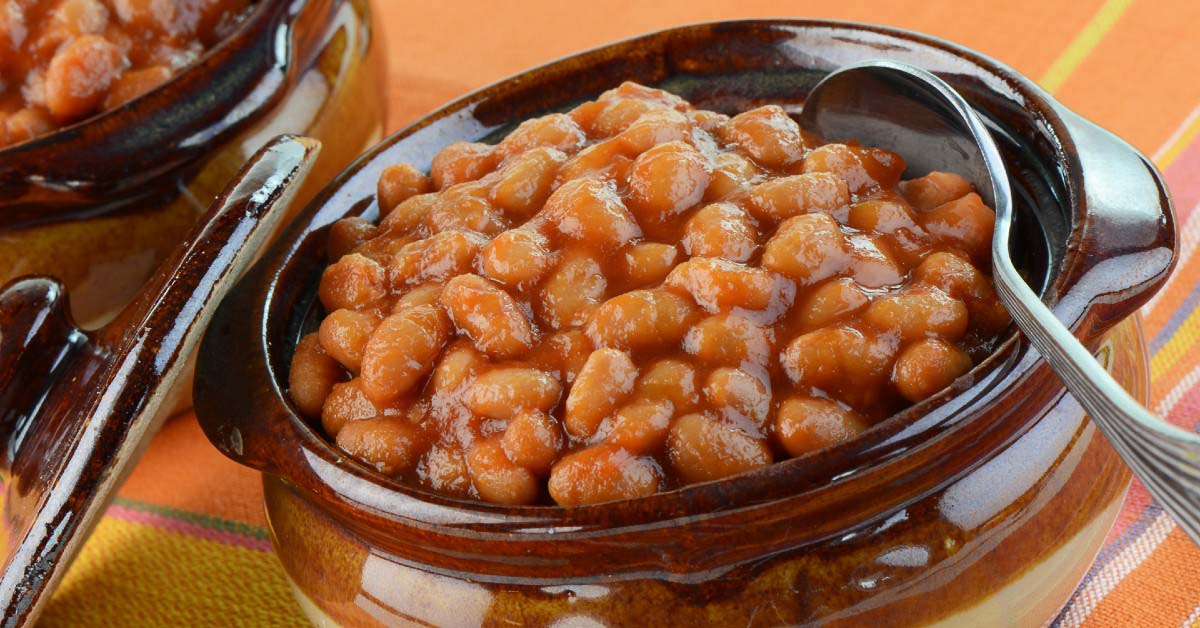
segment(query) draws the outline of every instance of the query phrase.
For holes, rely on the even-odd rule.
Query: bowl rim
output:
[[[265,270],[242,291],[268,286],[258,298],[243,300],[260,307],[262,343],[255,348],[274,394],[281,401],[293,432],[274,440],[297,453],[284,463],[233,450],[212,409],[197,395],[197,415],[210,439],[231,458],[294,483],[341,515],[344,523],[377,537],[381,523],[455,535],[489,533],[562,540],[573,535],[641,529],[651,524],[681,519],[712,518],[735,511],[743,512],[825,491],[866,485],[900,469],[913,452],[923,450],[952,459],[951,437],[984,439],[998,447],[1020,435],[1033,420],[1013,421],[1013,412],[1000,412],[986,425],[980,425],[989,399],[1002,398],[1040,374],[1025,343],[1012,334],[982,363],[946,390],[883,421],[860,437],[825,450],[777,462],[752,472],[633,499],[582,506],[504,506],[446,496],[378,474],[355,462],[346,463],[333,446],[297,413],[280,385],[288,369],[266,336],[272,303],[280,297],[279,285],[308,241],[338,217],[372,211],[371,204],[349,198],[345,190],[365,169],[401,142],[438,120],[457,115],[472,115],[476,105],[518,87],[522,78],[536,72],[571,71],[569,66],[628,47],[659,41],[669,48],[672,37],[711,37],[736,30],[822,31],[827,40],[842,31],[938,51],[965,63],[978,73],[996,80],[1027,105],[1025,113],[1054,140],[1053,151],[1064,171],[1067,209],[1073,214],[1072,239],[1077,237],[1089,218],[1074,139],[1063,114],[1069,113],[1027,78],[985,55],[945,40],[903,29],[855,22],[802,19],[753,19],[696,23],[649,33],[576,53],[501,80],[448,103],[381,141],[329,182],[260,264]],[[1077,251],[1049,273],[1057,279],[1047,290],[1052,295],[1062,295],[1078,278],[1085,257]],[[808,467],[807,483],[789,483],[787,491],[773,494],[760,488],[769,476],[800,467]],[[1094,332],[1090,340],[1109,327],[1093,326],[1081,318],[1073,326],[1077,333]],[[1047,400],[1062,394],[1060,383],[1042,392]],[[980,460],[959,458],[954,461],[963,470]],[[1135,308],[1150,295],[1135,294],[1129,299]],[[1168,267],[1146,291],[1152,293],[1166,276]],[[878,510],[896,502],[885,500],[864,509]],[[912,433],[905,431],[923,421],[929,424]],[[204,385],[204,356],[197,383]],[[970,420],[950,420],[956,411]],[[857,467],[845,463],[856,459],[867,463]],[[210,334],[214,346],[224,334]],[[769,487],[781,488],[778,478]]]

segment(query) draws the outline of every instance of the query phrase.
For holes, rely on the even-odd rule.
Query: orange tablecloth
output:
[[[1152,408],[1176,423],[1195,428],[1200,414],[1200,302],[1200,257],[1195,256],[1200,230],[1200,48],[1200,2],[1193,0],[923,0],[807,2],[691,0],[487,3],[374,0],[389,55],[391,104],[389,127],[394,130],[443,102],[516,71],[577,50],[662,27],[703,20],[790,14],[878,22],[929,32],[981,50],[1034,77],[1070,107],[1124,137],[1152,157],[1166,175],[1176,201],[1184,253],[1169,287],[1144,310],[1152,355]],[[265,532],[257,475],[222,458],[203,438],[193,417],[183,415],[166,424],[60,586],[44,615],[45,625],[302,625]],[[1059,619],[1061,626],[1192,625],[1200,615],[1200,553],[1137,485],[1096,564]]]

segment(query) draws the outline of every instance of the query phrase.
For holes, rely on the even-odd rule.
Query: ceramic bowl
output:
[[[34,140],[0,150],[0,285],[25,274],[49,274],[60,278],[71,292],[74,317],[85,327],[99,326],[129,302],[162,259],[180,242],[246,160],[271,138],[281,133],[301,133],[325,142],[313,180],[326,181],[381,136],[383,117],[382,47],[372,39],[368,0],[259,0],[233,33],[165,85],[121,107]],[[320,185],[300,191],[299,202],[309,200]]]
[[[1131,478],[1127,469],[1045,364],[1015,332],[984,362],[939,394],[883,422],[855,440],[746,474],[632,500],[579,507],[503,507],[440,496],[384,477],[344,456],[294,410],[285,393],[291,349],[319,314],[315,296],[329,224],[349,214],[376,218],[375,181],[384,166],[405,161],[425,168],[439,149],[452,141],[496,141],[523,119],[569,107],[627,79],[666,88],[702,107],[732,113],[768,102],[797,108],[816,81],[841,65],[883,56],[926,68],[948,81],[984,114],[1006,157],[1020,209],[1015,249],[1030,283],[1139,400],[1147,395],[1146,357],[1136,311],[1162,284],[1176,259],[1174,221],[1164,184],[1150,163],[1127,144],[1069,111],[1019,73],[975,52],[917,33],[859,24],[780,20],[715,23],[673,29],[595,49],[528,71],[455,101],[382,142],[332,182],[222,305],[202,345],[196,381],[196,411],[209,438],[226,456],[263,472],[271,537],[305,612],[317,624],[544,625],[572,619],[607,625],[900,625],[928,623],[1042,625],[1055,615],[1082,577],[1117,515]]]

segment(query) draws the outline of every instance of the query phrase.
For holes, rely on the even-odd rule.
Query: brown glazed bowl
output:
[[[318,315],[315,295],[329,223],[348,214],[376,218],[375,180],[386,165],[408,161],[425,168],[439,148],[455,140],[495,141],[523,119],[568,107],[628,79],[669,89],[698,105],[730,113],[771,101],[795,108],[822,75],[845,64],[883,56],[929,69],[952,84],[985,115],[1005,154],[1020,211],[1015,249],[1032,285],[1138,399],[1147,396],[1146,360],[1136,310],[1162,285],[1175,260],[1175,223],[1164,185],[1150,163],[1127,144],[1063,108],[1026,78],[975,52],[916,33],[858,24],[783,20],[714,23],[672,29],[582,53],[524,73],[455,101],[381,143],[330,184],[221,306],[202,344],[196,380],[196,411],[209,438],[229,457],[262,471],[272,540],[306,613],[318,624],[547,625],[567,618],[605,625],[901,625],[930,623],[1040,625],[1053,617],[1085,572],[1118,512],[1131,478],[1125,466],[1025,340],[1014,332],[996,353],[950,388],[844,444],[749,473],[633,500],[579,507],[503,507],[445,497],[387,479],[343,455],[295,412],[285,392],[291,350]]]
[[[56,275],[70,291],[73,316],[84,327],[97,327],[127,304],[163,258],[179,243],[246,160],[271,138],[281,133],[300,133],[324,142],[325,147],[315,167],[313,181],[326,181],[381,136],[383,117],[382,48],[372,40],[368,0],[258,0],[232,34],[163,86],[130,103],[54,133],[0,151],[0,285],[24,274]],[[321,187],[319,183],[300,191],[300,207]]]

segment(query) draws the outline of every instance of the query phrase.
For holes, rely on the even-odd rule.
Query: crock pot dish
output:
[[[763,106],[732,117],[699,109],[665,91],[627,83],[571,110],[525,121],[496,145],[455,142],[435,156],[428,175],[407,163],[386,168],[378,182],[379,225],[354,216],[333,224],[318,298],[328,315],[296,347],[289,376],[291,400],[348,454],[383,473],[447,495],[498,503],[580,505],[630,498],[729,476],[850,439],[884,418],[945,388],[987,356],[1010,320],[993,291],[989,263],[994,214],[961,176],[939,172],[901,182],[905,161],[895,152],[852,144],[825,143],[802,130],[780,106]]]
[[[0,10],[0,147],[22,142],[119,106],[162,84],[229,33],[249,4],[249,0],[6,0]]]

